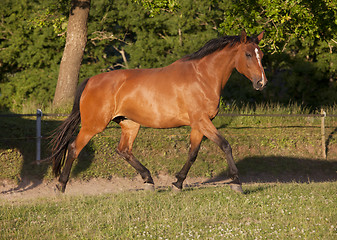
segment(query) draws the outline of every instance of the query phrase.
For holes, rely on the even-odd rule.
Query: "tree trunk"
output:
[[[55,93],[54,97],[53,104],[55,108],[73,101],[77,86],[79,73],[82,60],[87,40],[87,21],[89,13],[90,5],[90,0],[71,0],[71,7],[68,24],[66,42],[64,51],[60,66],[59,74]]]

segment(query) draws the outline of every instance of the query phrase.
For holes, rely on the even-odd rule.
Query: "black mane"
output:
[[[183,60],[187,61],[192,60],[197,60],[202,58],[219,50],[221,50],[227,46],[232,47],[241,42],[240,37],[241,36],[224,36],[217,38],[209,41],[201,48],[197,51],[191,54],[187,55],[183,57]],[[246,43],[250,43],[253,42],[258,44],[258,42],[257,38],[253,37],[248,37],[247,35],[246,42]]]

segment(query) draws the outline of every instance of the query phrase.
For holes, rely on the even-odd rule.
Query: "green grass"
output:
[[[253,184],[244,186],[246,195],[239,195],[231,191],[227,186],[196,189],[188,189],[176,194],[168,190],[151,193],[147,192],[133,192],[95,196],[80,196],[76,197],[64,196],[52,198],[14,202],[4,201],[0,202],[0,231],[1,239],[337,239],[337,182],[313,183],[307,184],[290,183],[286,184]]]
[[[0,204],[0,239],[301,239],[337,239],[337,182],[328,182],[329,178],[335,181],[337,170],[337,118],[326,118],[326,140],[328,148],[328,159],[322,159],[321,149],[320,118],[287,117],[218,117],[212,122],[232,145],[234,158],[243,179],[245,195],[239,195],[231,191],[228,186],[193,189],[186,189],[177,195],[168,190],[158,190],[154,193],[142,192],[132,192],[95,196],[63,196],[41,199],[3,200]],[[53,179],[50,164],[34,165],[35,157],[35,140],[29,137],[35,135],[35,118],[0,118],[0,179],[11,179],[19,182],[25,178],[44,180]],[[141,129],[134,145],[134,154],[153,174],[166,173],[171,175],[180,170],[186,160],[188,151],[189,127],[161,130],[145,128]],[[106,178],[113,176],[136,177],[136,171],[115,153],[121,131],[117,124],[110,124],[106,130],[92,139],[73,166],[71,178],[75,179]],[[210,177],[225,174],[227,166],[220,150],[213,142],[204,139],[197,159],[188,176],[199,176]],[[308,113],[296,105],[290,109],[267,105],[259,107],[252,112],[249,108],[241,109],[241,113]],[[44,117],[42,131],[44,136],[59,125],[62,118]],[[50,155],[47,146],[48,140],[44,138],[42,157]],[[239,109],[227,109],[226,112],[235,112]],[[330,114],[336,114],[336,109],[332,108]]]

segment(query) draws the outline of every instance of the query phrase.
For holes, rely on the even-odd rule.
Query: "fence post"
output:
[[[323,109],[322,107],[321,109],[321,136],[322,152],[322,156],[325,160],[327,157],[326,153],[325,132],[325,121],[326,113]]]
[[[36,158],[37,164],[39,164],[41,159],[41,137],[42,139],[41,132],[41,119],[43,114],[41,110],[42,109],[37,109],[36,120]]]

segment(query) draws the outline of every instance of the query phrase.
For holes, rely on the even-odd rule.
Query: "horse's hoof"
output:
[[[153,191],[151,192],[155,191],[155,187],[153,183],[145,183],[144,186],[144,190],[147,191]]]
[[[172,191],[175,192],[181,192],[182,188],[180,188],[176,185],[178,184],[174,182],[173,184],[172,182]]]
[[[230,184],[230,188],[234,191],[238,193],[243,194],[242,185],[240,184]]]

